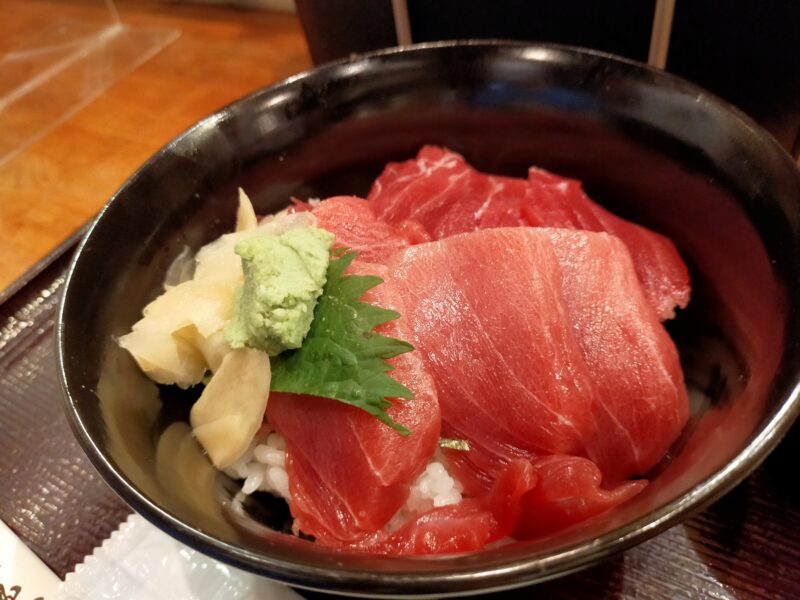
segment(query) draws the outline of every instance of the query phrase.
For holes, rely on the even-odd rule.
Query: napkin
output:
[[[56,597],[56,593],[59,583],[59,578],[0,520],[0,600],[51,600]]]
[[[139,515],[131,515],[110,537],[68,575],[55,596],[59,600],[285,600],[302,600],[301,596],[287,587],[222,563],[193,550],[162,532]]]

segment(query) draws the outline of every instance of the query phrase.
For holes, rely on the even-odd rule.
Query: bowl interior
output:
[[[248,97],[207,118],[162,150],[128,181],[105,210],[81,248],[68,283],[58,331],[61,372],[73,426],[96,466],[124,497],[159,526],[208,553],[283,581],[333,591],[383,593],[460,593],[546,579],[584,566],[661,530],[688,511],[718,496],[750,471],[785,431],[798,410],[798,283],[800,279],[800,178],[790,159],[758,128],[697,88],[663,74],[596,54],[556,47],[507,44],[473,44],[415,48],[324,67]],[[237,186],[247,190],[261,214],[283,208],[291,196],[305,198],[344,194],[364,195],[387,161],[409,158],[425,143],[447,145],[484,171],[524,177],[531,164],[582,180],[590,196],[613,211],[672,237],[690,267],[693,281],[693,302],[668,326],[680,349],[694,417],[643,493],[628,505],[561,536],[455,557],[421,559],[338,555],[274,532],[287,524],[287,509],[269,501],[223,507],[221,499],[230,498],[230,483],[216,476],[183,425],[195,395],[153,385],[113,342],[140,317],[142,307],[159,293],[167,267],[186,245],[193,250],[233,228]]]

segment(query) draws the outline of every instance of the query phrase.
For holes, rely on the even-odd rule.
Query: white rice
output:
[[[442,458],[437,454],[411,487],[409,495],[404,505],[386,525],[386,530],[391,532],[397,530],[409,520],[420,514],[424,513],[436,508],[460,503],[462,499],[463,485],[449,473]]]
[[[235,463],[225,470],[226,474],[236,479],[243,480],[242,491],[246,496],[260,490],[288,500],[290,499],[288,477],[285,467],[286,455],[284,438],[276,432],[261,433],[254,441],[246,453]]]
[[[231,477],[242,480],[242,493],[248,495],[258,491],[264,491],[290,501],[288,477],[285,467],[286,456],[284,439],[278,432],[260,432],[244,456],[224,471]],[[404,523],[418,515],[439,507],[457,504],[462,500],[463,486],[447,470],[443,457],[438,452],[411,486],[409,495],[405,503],[386,526],[387,531],[394,531],[400,528]]]

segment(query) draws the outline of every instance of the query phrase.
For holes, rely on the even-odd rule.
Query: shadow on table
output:
[[[800,589],[800,549],[795,541],[800,529],[800,489],[796,484],[797,456],[800,445],[800,428],[795,426],[780,445],[758,470],[738,487],[693,520],[687,529],[688,537],[695,549],[718,580],[729,588],[735,597],[794,598]]]

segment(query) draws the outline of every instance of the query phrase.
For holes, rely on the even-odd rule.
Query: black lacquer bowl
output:
[[[789,156],[753,122],[702,90],[666,74],[600,54],[561,47],[495,43],[453,43],[384,52],[315,69],[244,98],[198,123],[151,158],[111,200],[82,244],[69,275],[58,327],[59,366],[69,418],[87,454],[113,488],[138,511],[174,537],[217,558],[284,582],[327,591],[382,595],[461,594],[523,585],[570,573],[647,539],[721,496],[751,472],[788,430],[800,409],[800,174]],[[267,501],[241,506],[230,503],[230,482],[214,474],[182,425],[193,397],[151,384],[113,341],[139,318],[142,307],[159,293],[167,267],[186,244],[194,249],[233,228],[237,185],[247,189],[261,214],[281,209],[290,199],[364,193],[387,161],[409,158],[425,143],[442,144],[465,155],[474,166],[488,172],[524,176],[531,163],[582,180],[591,197],[620,214],[672,237],[691,268],[694,299],[668,327],[679,347],[692,400],[692,419],[643,494],[619,509],[553,539],[520,543],[463,556],[436,558],[367,557],[335,553],[272,531],[286,526],[287,512]]]

